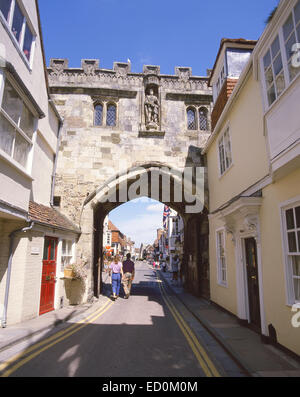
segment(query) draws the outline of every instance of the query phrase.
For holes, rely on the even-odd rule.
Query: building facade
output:
[[[300,41],[299,33],[300,19],[300,1],[281,1],[276,12],[257,43],[226,39],[222,41],[210,81],[216,95],[214,99],[214,129],[204,151],[207,155],[210,203],[209,225],[210,229],[210,281],[211,299],[259,332],[266,341],[272,341],[289,350],[300,354],[299,329],[293,320],[300,301],[299,235],[300,153],[300,118],[297,110],[300,92],[299,67],[292,57],[296,55],[292,45]],[[243,63],[239,76],[235,76],[230,94],[225,88],[232,80],[229,68],[224,71],[223,86],[217,91],[218,77],[223,64],[230,65],[231,60],[229,56],[233,43],[237,56]],[[245,57],[245,46],[253,49]]]
[[[63,275],[63,264],[72,260],[75,255],[75,242],[80,232],[78,228],[51,206],[54,181],[53,177],[57,152],[57,145],[62,121],[50,97],[44,58],[38,7],[34,0],[9,0],[0,2],[0,182],[1,186],[0,195],[0,307],[1,326],[5,326],[32,318],[47,311],[60,307],[68,302],[64,281],[60,279]]]

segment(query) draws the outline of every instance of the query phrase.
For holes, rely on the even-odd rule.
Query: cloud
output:
[[[148,211],[154,212],[158,212],[162,213],[164,208],[164,204],[159,203],[157,204],[153,204],[149,205],[146,209]]]
[[[135,240],[135,246],[139,247],[141,243],[148,243],[153,244],[153,243],[157,236],[157,229],[162,228],[162,214],[157,211],[150,211],[149,213],[145,213],[129,220],[123,220],[121,219],[118,223],[118,228],[126,235],[131,237],[134,242]]]

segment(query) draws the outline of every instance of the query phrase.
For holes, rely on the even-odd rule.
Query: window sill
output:
[[[20,173],[28,179],[32,181],[35,179],[26,171],[24,167],[23,167],[19,164],[13,159],[8,156],[1,148],[0,150],[0,159],[4,160],[6,162],[13,168],[18,172]]]

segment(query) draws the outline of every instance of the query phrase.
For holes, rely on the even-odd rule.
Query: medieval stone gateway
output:
[[[52,98],[64,122],[59,142],[55,180],[55,202],[63,213],[75,222],[82,231],[78,244],[77,255],[86,261],[90,271],[88,294],[98,296],[101,290],[102,227],[105,216],[114,208],[135,197],[148,196],[171,206],[183,216],[185,227],[185,241],[183,267],[185,284],[189,290],[198,295],[209,296],[209,286],[207,198],[205,158],[200,153],[210,134],[210,118],[212,95],[207,85],[208,77],[193,76],[189,67],[175,67],[175,75],[161,75],[159,66],[145,65],[142,73],[131,73],[130,63],[115,62],[112,70],[100,69],[98,60],[82,60],[81,69],[68,68],[67,59],[52,59],[48,71]],[[203,204],[199,211],[187,211],[187,206],[191,204],[193,198]],[[182,183],[188,169],[192,180]],[[197,175],[199,168],[202,172],[199,186]],[[183,199],[178,199],[181,191]]]

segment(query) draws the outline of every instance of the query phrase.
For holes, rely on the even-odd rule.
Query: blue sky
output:
[[[175,66],[190,66],[194,75],[205,76],[207,68],[212,68],[218,51],[221,38],[233,38],[258,39],[265,28],[265,21],[279,0],[216,0],[212,1],[196,0],[183,1],[175,0],[87,0],[39,0],[42,28],[47,66],[51,58],[69,58],[69,67],[80,67],[82,59],[100,59],[100,68],[112,69],[114,61],[127,62],[128,57],[131,61],[131,71],[141,73],[144,65],[160,65],[161,74],[174,74]],[[110,219],[121,231],[133,239],[138,247],[141,242],[152,243],[156,236],[156,229],[162,226],[162,217],[163,205],[144,198],[121,206],[111,212]]]
[[[142,72],[143,64],[160,65],[162,74],[174,74],[174,66],[190,66],[194,75],[206,75],[206,69],[213,66],[221,38],[235,38],[258,39],[264,29],[266,19],[278,1],[274,0],[216,0],[212,1],[202,0],[191,0],[187,2],[175,0],[84,0],[39,0],[41,18],[47,65],[51,58],[68,58],[70,67],[80,67],[81,59],[100,59],[100,67],[112,69],[114,61],[125,62],[130,58],[132,66],[132,72]]]

